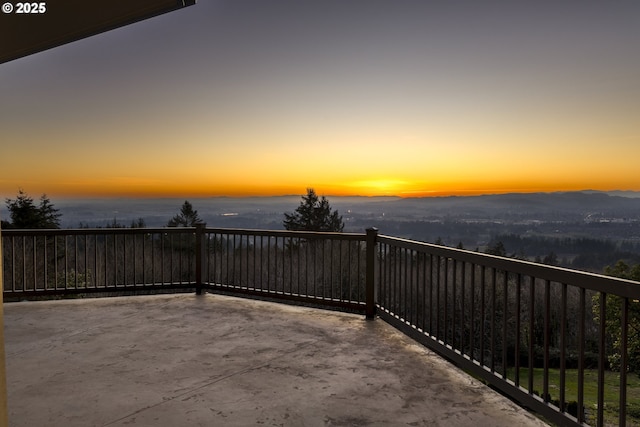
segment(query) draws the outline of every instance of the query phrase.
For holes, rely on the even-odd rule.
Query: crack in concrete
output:
[[[198,391],[235,376],[241,375],[255,370],[263,368],[269,365],[273,362],[283,357],[304,349],[318,342],[318,340],[312,340],[298,345],[287,351],[282,352],[263,363],[242,369],[214,379],[197,386],[189,388],[183,392],[167,398],[163,398],[163,400],[154,404],[146,406],[119,418],[102,425],[106,427],[135,416],[147,410],[155,408],[164,404],[194,393]]]

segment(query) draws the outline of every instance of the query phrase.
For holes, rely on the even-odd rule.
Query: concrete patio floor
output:
[[[35,302],[4,303],[9,421],[12,426],[313,426],[545,426],[543,422],[378,319],[368,322],[361,316],[217,295],[169,295]]]

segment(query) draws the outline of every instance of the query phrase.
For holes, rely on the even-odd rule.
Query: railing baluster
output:
[[[169,281],[170,283],[174,283],[174,254],[175,250],[174,239],[173,234],[170,234],[169,236],[170,245],[169,243],[170,249],[170,254],[169,252],[170,260],[170,272]]]
[[[11,266],[12,280],[12,292],[16,292],[17,288],[16,287],[16,258],[15,241],[15,237],[11,236],[13,237],[10,237],[11,241],[11,262],[12,268]],[[5,237],[7,233],[5,231],[4,235]]]
[[[386,267],[387,275],[385,288],[388,301],[386,307],[389,312],[393,312],[395,302],[394,297],[393,276],[394,278],[394,268],[393,264],[395,261],[394,252],[395,254],[395,248],[391,247],[391,245],[387,245],[386,250]]]
[[[127,278],[128,269],[127,271],[127,242],[126,235],[122,235],[123,249],[123,260],[122,264],[123,274],[123,286],[127,286],[128,283]]]
[[[63,256],[64,260],[64,286],[63,286],[66,290],[69,286],[68,275],[68,236],[64,236],[64,252]]]
[[[402,318],[406,320],[410,319],[409,318],[408,307],[409,290],[408,283],[408,249],[404,248],[402,251],[401,266],[403,267],[400,273],[401,283],[402,283],[401,288],[402,299],[401,304],[402,304],[401,308]]]
[[[267,242],[267,290],[270,291],[274,291],[276,290],[275,286],[272,287],[271,283],[271,279],[272,263],[271,265],[272,258],[271,253],[272,255],[272,247],[271,243],[272,241],[272,237],[268,237]]]
[[[401,269],[402,257],[402,248],[395,248],[394,251],[395,258],[393,261],[393,266],[394,280],[393,284],[394,290],[394,311],[398,316],[402,316],[402,291],[400,286],[402,275]]]
[[[454,350],[456,347],[456,310],[458,302],[457,295],[457,260],[453,258],[452,273],[452,323],[451,321],[452,329],[452,336],[451,345]]]
[[[108,275],[109,271],[108,270],[109,263],[108,262],[108,255],[109,251],[108,244],[108,235],[104,233],[104,243],[103,247],[104,253],[104,281],[105,287],[109,287]],[[56,276],[57,278],[57,273]]]
[[[402,313],[402,306],[400,288],[400,264],[402,261],[401,248],[394,248],[393,273],[393,286],[394,296],[393,301],[394,311],[399,317]]]
[[[303,242],[305,253],[305,266],[304,270],[305,282],[305,294],[309,294],[309,239],[304,239]]]
[[[24,235],[22,238],[22,257],[23,261],[22,270],[22,287],[23,289],[27,289],[27,284],[26,279],[27,275],[26,266],[27,265],[26,260],[26,239]]]
[[[583,423],[585,421],[584,410],[584,381],[585,359],[585,340],[586,306],[586,290],[582,287],[579,291],[579,327],[578,344],[579,348],[578,355],[578,388],[577,392],[578,396],[577,407],[577,419],[579,423]]]
[[[264,245],[264,236],[261,235],[260,238],[260,289],[263,290],[264,288],[263,279],[264,281],[263,270],[263,265],[264,259],[263,261]]]
[[[78,286],[78,278],[79,274],[78,261],[78,240],[77,235],[74,235],[74,271],[74,286],[77,290]]]
[[[399,315],[400,311],[399,294],[399,288],[398,284],[399,278],[399,268],[398,264],[400,263],[400,248],[393,247],[393,257],[391,268],[392,266],[393,277],[391,286],[392,286],[393,297],[392,302],[393,312]]]
[[[437,255],[436,274],[436,330],[435,337],[439,340],[441,340],[440,317],[441,319],[441,298],[440,291],[441,283],[440,276],[441,257]]]
[[[144,287],[145,279],[145,264],[146,260],[145,253],[145,242],[144,235],[138,236],[140,235],[133,235],[134,241],[134,253],[133,257],[134,261],[134,284],[142,284]],[[141,280],[138,280],[138,275],[136,267],[137,263],[136,261],[138,256],[137,246],[140,239],[142,247],[141,248],[142,254],[141,256],[142,262],[141,268],[142,272],[141,276],[142,276]]]
[[[522,276],[518,272],[516,282],[516,297],[515,320],[516,322],[515,327],[514,360],[515,369],[514,380],[516,387],[520,387],[520,351],[521,329],[521,282]]]
[[[292,244],[295,241],[296,255],[297,259],[296,264],[297,278],[296,282],[298,287],[298,292],[300,292],[302,281],[302,275],[301,277],[302,269],[302,262],[300,261],[300,257],[302,252],[302,248],[300,238],[291,237]],[[304,295],[309,295],[309,291],[305,285],[304,291]]]
[[[549,365],[550,323],[550,280],[545,280],[544,297],[544,343],[544,352],[543,395],[543,400],[548,403],[550,399],[549,392]]]
[[[560,342],[560,371],[559,388],[560,386],[559,395],[559,409],[562,413],[566,411],[566,407],[565,403],[566,397],[565,393],[566,383],[566,352],[567,342],[566,333],[567,311],[567,285],[563,283],[561,285],[561,309]]]
[[[606,343],[606,306],[607,294],[604,292],[600,292],[599,301],[599,341],[598,370],[597,406],[596,426],[601,427],[604,425],[604,390],[605,386],[604,381],[604,375],[606,355],[606,351],[605,347]]]
[[[478,266],[474,263],[470,263],[470,306],[470,317],[469,352],[470,356],[472,360],[477,360],[475,353],[475,341],[476,321],[475,323],[476,315],[476,277],[475,273]]]
[[[223,284],[228,285],[233,284],[231,283],[230,264],[229,266],[231,249],[230,247],[231,241],[231,236],[228,234],[226,234],[226,251],[225,249],[226,265],[224,279]],[[267,286],[269,286],[268,279],[267,277]]]
[[[289,266],[289,293],[293,294],[298,292],[294,292],[293,285],[293,249],[291,240],[287,240],[288,244],[288,256],[287,258]]]
[[[237,272],[238,274],[238,257],[235,255],[238,253],[237,238],[238,237],[236,233],[233,233],[232,243],[231,250],[231,284],[235,286],[239,286]],[[276,250],[275,248],[276,263],[274,267],[275,275],[277,279],[278,274],[277,267],[277,237],[276,239]]]
[[[99,276],[98,267],[98,257],[99,259],[98,250],[98,234],[94,234],[94,273],[95,287],[99,286],[98,280]]]
[[[460,351],[463,355],[465,353],[464,348],[464,330],[465,296],[465,268],[466,264],[463,260],[460,263],[460,301],[459,305],[460,307],[458,310],[460,320],[459,329],[460,329],[458,341]],[[454,297],[454,303],[456,300]],[[455,320],[454,322],[454,328],[455,326]]]
[[[496,341],[496,323],[497,307],[496,303],[497,273],[496,268],[491,268],[491,310],[490,339],[490,351],[491,355],[490,368],[492,373],[495,372]]]
[[[390,245],[385,245],[385,282],[384,287],[385,291],[386,301],[385,307],[389,309],[393,306],[391,278],[392,278],[391,251]]]
[[[36,236],[32,236],[32,249],[33,253],[32,262],[33,266],[32,277],[34,285],[34,289],[37,289],[37,249]]]
[[[50,288],[49,282],[48,271],[48,259],[47,240],[47,236],[43,236],[43,271],[44,289],[46,290]],[[4,272],[0,272],[1,275]]]
[[[284,237],[280,237],[281,244],[278,250],[281,254],[280,259],[281,257],[281,270],[282,274],[281,281],[282,292],[286,294],[285,283],[285,251],[285,242]],[[277,240],[279,238],[276,238],[276,242]]]
[[[507,362],[508,357],[507,334],[507,324],[509,315],[508,308],[508,272],[503,270],[503,297],[502,340],[502,372],[503,378],[507,378]]]
[[[375,265],[374,268],[374,290],[375,298],[374,303],[376,303],[380,306],[385,306],[385,297],[383,285],[384,275],[384,269],[383,250],[384,244],[378,244],[377,257],[378,262],[377,267],[378,274],[375,276]]]
[[[325,277],[326,267],[326,260],[324,255],[325,251],[325,240],[320,241],[313,239],[313,246],[316,251],[314,259],[320,258],[320,267],[321,275],[319,279],[322,290],[322,294],[323,298],[334,299],[334,289],[340,288],[340,266],[342,266],[342,247],[338,247],[338,257],[337,262],[338,266],[338,270],[336,273],[333,268],[333,259],[335,255],[334,245],[329,242],[329,263],[331,264],[329,278]],[[314,263],[314,277],[318,278],[318,274],[315,270],[316,265]],[[318,248],[320,248],[320,255],[318,255]]]
[[[407,284],[407,296],[405,304],[405,309],[407,312],[407,318],[412,325],[415,325],[415,311],[413,305],[414,300],[415,302],[413,287],[414,289],[413,276],[414,263],[413,261],[414,251],[410,249],[407,249],[407,268],[405,274],[406,277],[405,280]]]
[[[239,237],[240,243],[239,241],[238,253],[239,271],[238,286],[242,287],[243,285],[243,263],[242,265],[243,258],[242,256],[243,252],[243,237],[241,234]]]
[[[480,323],[481,321],[480,328],[481,328],[480,335],[480,362],[481,366],[485,366],[485,325],[486,323],[485,318],[486,314],[485,305],[485,292],[486,270],[484,265],[482,264],[480,274],[481,272],[480,295]]]
[[[364,249],[362,242],[358,241],[357,243],[358,257],[357,255],[358,286],[358,290],[357,297],[356,301],[366,300],[366,283],[362,284],[360,279],[365,276],[365,283],[366,281],[366,268],[363,268],[362,261],[364,253],[365,265],[367,261],[366,246],[366,242]],[[377,262],[377,258],[375,256],[375,248],[373,254],[373,260],[367,260],[373,263],[374,282],[373,280],[374,298],[373,302],[374,306],[375,311],[375,267]]]
[[[411,301],[413,310],[413,325],[418,326],[419,324],[419,315],[418,311],[419,297],[419,252],[415,251],[412,251],[412,274],[412,283],[411,287],[414,295]]]
[[[90,274],[89,273],[88,255],[89,251],[88,237],[85,233],[84,236],[84,256],[85,254],[84,261],[85,285],[87,287],[92,287]],[[46,245],[45,243],[45,247],[46,249]],[[144,263],[144,259],[143,257],[143,261]]]
[[[351,242],[347,242],[347,249],[348,253],[347,258],[347,288],[347,300],[351,300],[352,296],[353,286],[352,275],[353,277],[352,268],[352,247]],[[341,292],[339,299],[345,299],[345,293]]]
[[[274,241],[274,265],[273,269],[275,277],[274,278],[274,288],[273,288],[275,292],[279,292],[280,290],[278,284],[278,238],[279,237],[275,236]]]
[[[449,303],[448,287],[449,277],[449,258],[444,256],[444,264],[443,287],[443,325],[442,340],[445,345],[449,343],[448,337],[448,333],[449,309],[448,311]]]
[[[420,303],[419,317],[420,319],[419,328],[425,334],[427,325],[426,319],[427,293],[427,268],[426,255],[419,251],[417,255],[418,259],[418,265],[416,269],[418,273],[418,278],[416,282],[416,289],[418,292],[418,299]]]
[[[626,375],[628,367],[628,337],[629,315],[629,299],[625,297],[626,298],[621,298],[621,323],[620,352],[621,356],[620,365],[619,403],[619,426],[625,427],[626,423],[627,389],[627,375]]]

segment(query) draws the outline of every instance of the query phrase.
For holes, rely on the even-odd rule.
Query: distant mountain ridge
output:
[[[607,191],[603,193],[613,196],[627,197],[634,198],[640,198],[640,192],[636,191],[631,191],[616,190],[612,191]],[[586,190],[583,192],[592,193],[602,193],[602,191],[594,190]]]

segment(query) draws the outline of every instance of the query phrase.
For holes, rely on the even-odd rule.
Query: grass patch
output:
[[[605,425],[618,425],[619,409],[619,394],[620,374],[616,372],[605,371],[604,406],[604,417]],[[640,426],[640,377],[634,373],[630,373],[627,377],[627,426]],[[587,413],[589,424],[595,424],[598,385],[597,370],[584,370],[584,403]],[[566,369],[565,386],[565,402],[577,401],[578,395],[578,369]],[[549,369],[549,393],[552,400],[559,399],[560,369]],[[540,368],[533,368],[533,387],[541,396],[543,391],[543,376],[544,370]],[[520,385],[526,387],[528,383],[528,368],[520,368]],[[508,378],[513,379],[516,370],[512,368],[508,372]]]

